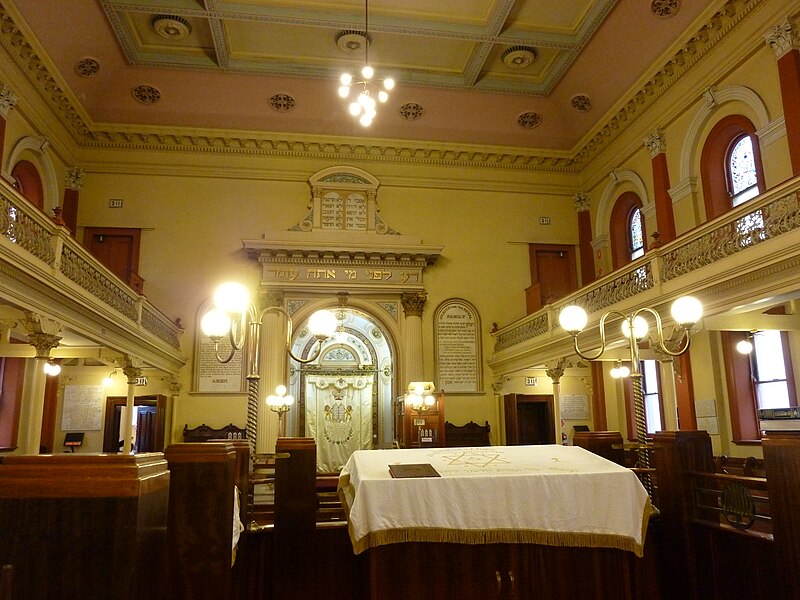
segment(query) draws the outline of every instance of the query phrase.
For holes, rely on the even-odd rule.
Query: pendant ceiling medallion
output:
[[[369,39],[363,32],[351,30],[346,30],[339,33],[336,39],[336,43],[340,50],[348,54],[362,54],[365,52],[366,48],[369,43]]]
[[[502,53],[502,60],[505,65],[513,69],[522,69],[527,67],[534,62],[536,55],[534,49],[522,46],[513,46]]]
[[[181,40],[187,37],[191,32],[191,26],[187,20],[179,16],[161,15],[157,15],[152,22],[153,29],[161,36],[167,39],[175,41]]]

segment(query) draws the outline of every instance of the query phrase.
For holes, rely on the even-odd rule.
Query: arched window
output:
[[[27,160],[21,160],[15,164],[11,172],[11,175],[14,181],[14,187],[33,204],[42,210],[44,205],[44,197],[42,180],[35,165]]]
[[[635,259],[643,255],[646,250],[645,240],[646,236],[644,221],[641,209],[642,203],[638,195],[633,192],[625,192],[617,199],[611,212],[609,228],[612,263],[614,269],[620,268]]]
[[[711,129],[703,147],[701,157],[701,170],[702,186],[707,220],[716,218],[749,199],[754,197],[766,189],[760,155],[760,149],[753,122],[741,115],[731,115],[722,119]]]
[[[634,260],[644,254],[644,231],[641,210],[637,205],[630,212],[628,223],[628,245],[630,253],[630,259]]]

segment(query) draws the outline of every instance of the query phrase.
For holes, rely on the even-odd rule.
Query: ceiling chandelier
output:
[[[340,85],[338,92],[340,97],[351,100],[348,105],[348,111],[364,127],[370,126],[377,113],[376,107],[378,102],[385,103],[389,98],[389,91],[393,89],[395,84],[394,80],[390,78],[382,79],[374,79],[374,69],[369,65],[368,50],[370,42],[368,31],[368,0],[365,0],[365,26],[364,35],[365,63],[360,73],[360,77],[355,77],[346,71],[339,77]]]

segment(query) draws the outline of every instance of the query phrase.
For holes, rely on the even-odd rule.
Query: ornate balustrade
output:
[[[8,284],[3,286],[13,298],[13,303],[25,309],[50,313],[68,328],[89,336],[91,330],[109,332],[120,345],[117,349],[147,358],[154,365],[173,371],[185,362],[180,354],[180,327],[98,261],[61,226],[57,225],[6,182],[0,179],[0,277],[5,277]]]
[[[613,308],[624,312],[642,306],[663,307],[682,294],[691,293],[703,301],[707,315],[722,311],[768,290],[770,294],[792,292],[800,287],[800,179],[796,178],[767,192],[720,217],[695,228],[669,243],[649,251],[644,256],[565,297],[495,332],[494,354],[489,364],[498,373],[571,354],[571,337],[558,327],[558,314],[565,305],[576,304],[586,309],[590,316],[590,325],[597,322],[602,312]]]

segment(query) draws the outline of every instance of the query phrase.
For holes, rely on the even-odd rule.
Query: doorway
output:
[[[84,234],[84,245],[96,258],[136,291],[142,293],[143,282],[138,274],[139,258],[141,238],[141,230],[130,228],[86,228]]]
[[[552,444],[556,443],[553,410],[554,403],[552,395],[531,395],[509,394],[504,397],[506,445],[531,445]]]
[[[150,395],[134,397],[134,404],[137,413],[135,427],[135,435],[132,447],[134,453],[151,452],[161,452],[164,448],[164,438],[166,419],[166,395]],[[120,438],[122,413],[127,401],[126,397],[118,396],[116,397],[107,397],[104,428],[103,452],[112,453],[120,452],[122,446]]]

